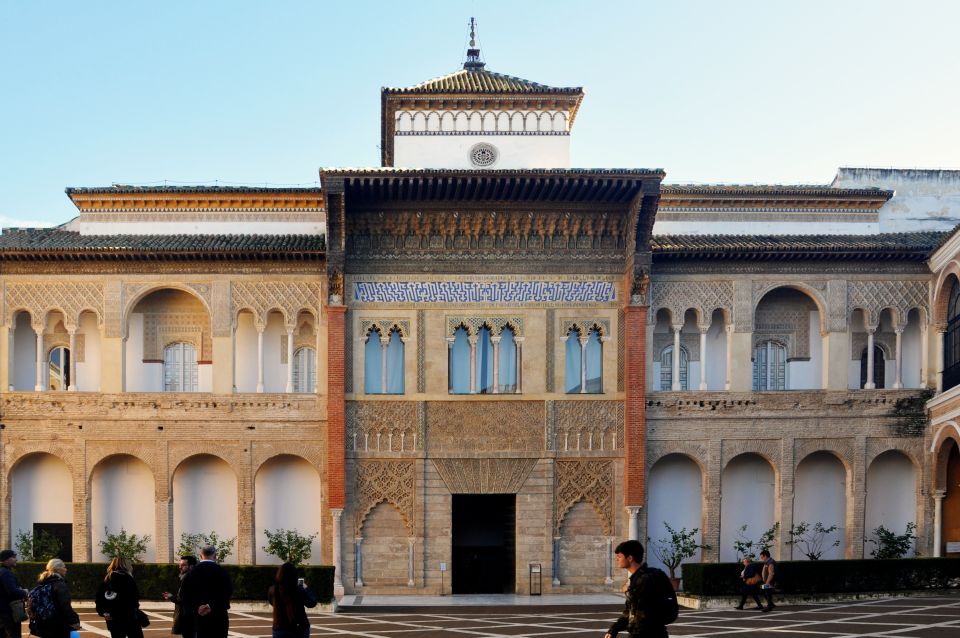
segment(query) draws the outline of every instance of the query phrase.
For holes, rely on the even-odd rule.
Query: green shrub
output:
[[[908,559],[877,560],[873,559],[800,561],[778,561],[777,566],[778,590],[791,594],[836,593],[960,588],[960,560],[953,558],[912,558]],[[741,582],[739,576],[743,566],[739,563],[686,563],[681,566],[685,591],[692,594],[710,596],[738,596]]]
[[[233,582],[233,599],[261,601],[266,599],[267,590],[274,580],[278,565],[224,565]],[[161,592],[174,590],[179,584],[177,564],[147,564],[135,565],[134,574],[142,600],[162,600]],[[93,600],[96,590],[106,573],[106,563],[68,563],[68,581],[73,599]],[[333,582],[334,568],[330,566],[302,566],[297,569],[321,602],[327,602],[333,599]],[[22,587],[33,588],[39,574],[44,570],[44,563],[19,562],[14,570]]]
[[[140,563],[151,538],[150,535],[139,536],[128,532],[122,527],[118,533],[113,533],[105,526],[105,539],[98,542],[102,554],[111,558],[122,557],[129,558],[135,563]]]
[[[268,541],[267,545],[262,547],[263,551],[278,558],[283,561],[299,565],[311,558],[311,547],[313,540],[319,535],[316,533],[308,536],[300,534],[298,530],[294,529],[287,530],[279,527],[277,530],[263,529]]]

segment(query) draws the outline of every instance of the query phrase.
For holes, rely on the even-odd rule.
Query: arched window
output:
[[[64,391],[68,389],[70,384],[70,352],[68,348],[62,346],[58,346],[51,349],[48,356],[48,389],[54,391]]]
[[[669,344],[661,353],[660,360],[660,391],[672,391],[672,386],[673,356],[674,346]],[[688,363],[689,359],[686,349],[681,346],[680,351],[679,378],[680,390],[688,390]]]
[[[493,389],[493,346],[490,331],[488,327],[484,326],[478,332],[477,339],[475,365],[476,366],[475,375],[478,393],[492,393]]]
[[[787,386],[786,381],[786,349],[784,345],[776,341],[768,340],[758,344],[754,350],[753,367],[753,387],[754,391],[778,390],[785,390]]]
[[[508,327],[501,330],[498,357],[498,381],[499,387],[498,392],[503,393],[517,393],[518,367],[517,346],[514,337],[514,331]]]
[[[395,329],[391,331],[386,353],[386,388],[385,392],[388,394],[404,394],[404,345],[399,330]]]
[[[599,331],[595,329],[590,332],[588,341],[585,348],[586,388],[586,393],[602,393],[602,344]]]
[[[166,346],[164,350],[164,392],[198,392],[198,371],[196,350],[193,344],[185,342],[177,342]]]
[[[944,365],[942,379],[942,385],[944,391],[960,384],[960,281],[954,279],[948,302],[947,323],[947,329],[944,335]]]
[[[448,345],[448,370],[449,390],[450,394],[470,394],[470,347],[467,330],[462,327],[455,331],[453,340]]]
[[[885,387],[885,363],[883,350],[878,346],[874,345],[873,378],[875,388],[880,389]],[[864,348],[861,355],[860,376],[860,387],[863,388],[867,380],[867,371],[868,357],[867,349]]]
[[[379,329],[375,328],[369,332],[364,349],[364,391],[368,394],[404,394],[404,344],[399,329],[393,329],[385,339]]]
[[[581,389],[581,367],[582,349],[579,342],[580,332],[576,329],[571,329],[567,335],[565,349],[566,358],[565,371],[565,393],[580,393]]]
[[[565,392],[570,393],[602,393],[602,341],[599,330],[595,328],[588,333],[585,344],[581,342],[581,332],[576,328],[572,328],[567,335],[565,348],[566,354],[565,381]]]
[[[381,332],[377,329],[373,329],[367,335],[367,339],[364,348],[364,392],[367,394],[379,394],[383,392],[383,349],[381,343]]]
[[[294,352],[293,373],[293,378],[294,392],[301,393],[311,393],[315,392],[316,386],[316,353],[314,349],[309,347],[301,347]]]

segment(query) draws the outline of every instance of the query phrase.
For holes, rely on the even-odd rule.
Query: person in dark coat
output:
[[[216,547],[209,546],[201,549],[201,560],[183,579],[180,591],[181,604],[194,618],[197,638],[227,638],[229,626],[228,612],[232,593],[232,585],[229,575],[216,561]]]
[[[22,630],[20,621],[14,621],[9,603],[18,600],[24,600],[27,596],[27,591],[21,588],[12,569],[17,564],[17,555],[13,550],[5,549],[0,552],[0,620],[5,638],[20,638]]]
[[[195,556],[191,555],[183,555],[179,561],[179,575],[180,585],[176,594],[169,592],[163,592],[162,596],[166,600],[174,603],[173,626],[171,630],[172,634],[185,636],[191,638],[194,636],[195,632],[192,612],[185,611],[181,596],[182,582],[191,569],[198,564]]]
[[[657,638],[668,638],[667,628],[652,613],[651,603],[655,601],[655,592],[652,578],[646,577],[649,571],[644,560],[644,547],[638,540],[628,540],[619,544],[614,551],[618,568],[627,570],[629,575],[624,588],[625,604],[622,614],[610,627],[604,638],[616,638],[620,632],[627,632],[630,637]]]
[[[750,557],[745,557],[741,560],[744,567],[740,575],[741,581],[741,597],[736,609],[743,610],[747,597],[751,596],[756,603],[756,609],[763,611],[769,611],[762,606],[759,596],[761,578],[759,565],[754,563]]]
[[[132,571],[132,561],[124,557],[114,557],[109,564],[105,578],[99,585],[95,600],[97,613],[104,618],[112,638],[143,638],[143,632],[138,615],[139,607],[139,592]]]
[[[310,634],[310,627],[306,612],[305,607],[314,608],[317,603],[316,597],[306,586],[302,579],[298,580],[296,568],[292,563],[284,562],[277,571],[274,585],[268,589],[268,599],[273,608],[272,617],[272,638],[308,638]]]
[[[52,596],[56,612],[52,618],[31,622],[30,627],[31,634],[44,638],[69,638],[70,632],[81,628],[79,617],[72,608],[69,587],[65,579],[67,572],[66,564],[61,559],[55,558],[48,561],[45,569],[38,578],[38,586],[50,585],[52,592]]]

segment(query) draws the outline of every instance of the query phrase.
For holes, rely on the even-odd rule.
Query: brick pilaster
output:
[[[343,508],[345,501],[345,392],[344,387],[345,337],[345,306],[328,306],[326,310],[328,319],[327,327],[328,333],[328,413],[327,417],[328,439],[327,479],[328,483],[328,508]]]
[[[625,409],[624,438],[624,506],[643,506],[645,498],[645,412],[646,378],[646,328],[648,308],[644,306],[627,306],[624,311],[624,333],[625,337],[624,350]]]

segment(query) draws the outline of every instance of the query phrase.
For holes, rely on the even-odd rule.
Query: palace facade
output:
[[[917,550],[929,556],[960,552],[960,301],[960,239],[949,231],[960,218],[960,172],[841,169],[830,186],[665,185],[662,169],[570,169],[569,138],[584,95],[580,88],[554,88],[487,70],[473,47],[462,70],[412,87],[382,90],[382,167],[320,170],[320,189],[121,186],[66,189],[79,216],[53,229],[6,229],[0,237],[0,361],[0,538],[5,546],[22,533],[56,535],[73,561],[99,560],[106,530],[150,535],[147,561],[172,561],[183,533],[208,533],[236,539],[233,563],[267,563],[264,530],[285,528],[316,535],[312,562],[335,563],[341,593],[412,593],[529,592],[531,566],[539,566],[545,593],[612,590],[612,547],[623,538],[659,539],[669,525],[700,529],[704,560],[731,560],[738,533],[752,538],[779,522],[775,555],[790,559],[787,531],[800,521],[835,526],[824,558],[868,557],[874,528],[917,526]]]

